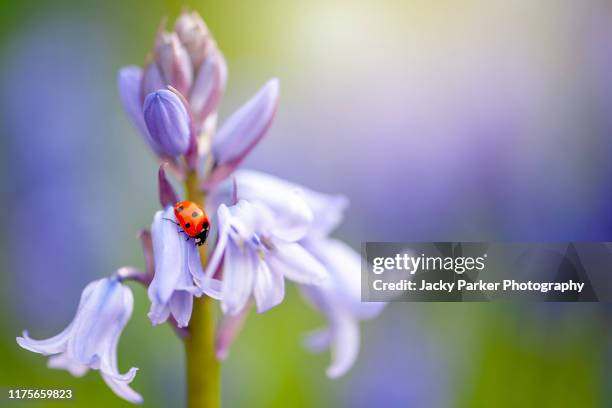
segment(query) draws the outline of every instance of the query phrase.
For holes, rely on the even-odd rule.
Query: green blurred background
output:
[[[72,317],[83,285],[124,265],[143,266],[136,231],[149,226],[156,207],[156,163],[122,112],[116,88],[116,71],[125,64],[143,64],[162,16],[173,20],[184,5],[200,11],[229,62],[229,84],[220,112],[223,119],[272,75],[281,78],[282,95],[278,115],[270,133],[245,164],[326,192],[347,194],[353,203],[338,235],[356,247],[364,240],[609,240],[612,223],[610,116],[612,104],[612,8],[603,1],[492,2],[488,1],[266,1],[25,1],[0,3],[2,200],[0,347],[0,388],[73,388],[73,401],[16,403],[0,399],[0,406],[128,406],[108,389],[95,371],[77,380],[65,372],[46,369],[46,359],[17,347],[14,339],[26,327],[35,339],[57,333]],[[351,373],[336,381],[325,377],[329,354],[311,355],[301,346],[306,333],[324,324],[323,318],[307,306],[296,289],[291,287],[284,304],[263,315],[251,315],[223,368],[223,403],[230,407],[374,407],[610,407],[610,308],[599,304],[390,304],[378,319],[363,324],[361,354]],[[184,405],[184,358],[181,344],[168,326],[151,327],[146,316],[149,304],[145,291],[134,285],[136,310],[120,342],[119,368],[140,367],[132,387],[144,396],[146,407],[170,407]]]

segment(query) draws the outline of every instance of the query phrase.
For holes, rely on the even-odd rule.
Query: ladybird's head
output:
[[[206,242],[210,226],[208,221],[204,221],[202,232],[195,237],[194,238],[196,245],[200,246],[205,244]]]

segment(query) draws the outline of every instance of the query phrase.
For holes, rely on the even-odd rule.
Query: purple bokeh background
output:
[[[280,2],[259,7],[212,6],[203,12],[227,57],[230,75],[227,95],[222,104],[221,119],[225,118],[272,76],[280,77],[281,98],[277,117],[268,135],[244,164],[325,192],[346,194],[352,202],[338,235],[356,247],[362,241],[493,240],[610,241],[612,223],[612,8],[605,1],[578,2],[568,1],[534,3],[523,1],[510,4],[477,1],[464,9],[457,6],[414,7],[393,2],[378,8],[374,2],[347,3],[315,1],[296,8]],[[146,15],[130,11],[111,21],[113,5],[98,18],[96,10],[34,15],[2,41],[0,112],[3,154],[2,196],[4,204],[2,298],[6,300],[7,332],[12,337],[25,328],[35,326],[37,335],[51,334],[70,319],[84,283],[126,264],[141,265],[136,231],[149,225],[156,206],[156,163],[121,110],[115,84],[116,70],[127,63],[142,63],[161,15],[169,12],[156,2]],[[351,406],[371,406],[379,389],[389,389],[390,407],[408,399],[418,406],[445,406],[455,384],[448,370],[453,368],[423,323],[423,307],[413,314],[403,313],[407,305],[394,305],[379,320],[367,324],[362,356],[352,376],[340,383],[338,399]],[[373,382],[368,373],[385,368],[385,378]],[[180,381],[173,377],[168,387],[180,395]],[[405,350],[403,340],[411,338],[411,347]],[[264,16],[273,22],[262,27]]]

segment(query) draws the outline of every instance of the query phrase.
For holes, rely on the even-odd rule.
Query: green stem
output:
[[[213,299],[204,295],[199,298],[194,298],[193,310],[189,326],[189,335],[185,341],[187,373],[187,408],[216,408],[220,406],[220,366],[215,354],[215,311]],[[185,185],[188,199],[204,208],[204,194],[200,191],[197,174],[193,172],[188,174]],[[202,265],[204,269],[207,262],[207,245],[199,247]]]

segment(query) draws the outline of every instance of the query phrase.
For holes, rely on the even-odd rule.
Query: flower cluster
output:
[[[306,298],[328,318],[328,327],[310,335],[305,344],[314,351],[332,348],[332,363],[327,372],[329,377],[335,378],[344,374],[354,364],[359,348],[359,320],[375,317],[384,308],[384,303],[361,303],[361,288],[360,284],[361,258],[357,252],[344,243],[328,236],[342,220],[342,214],[348,203],[345,197],[323,194],[267,174],[249,170],[238,170],[235,174],[235,187],[228,181],[224,182],[212,193],[210,200],[213,205],[230,201],[232,196],[232,189],[236,187],[241,200],[236,207],[245,207],[249,202],[266,210],[263,218],[257,218],[240,208],[236,208],[231,216],[226,215],[227,209],[222,203],[219,207],[219,219],[231,219],[235,224],[250,226],[245,230],[253,233],[250,241],[248,235],[238,234],[235,226],[231,235],[238,236],[238,242],[261,242],[261,236],[282,256],[286,263],[278,268],[288,277],[299,284]],[[218,334],[217,355],[222,358],[227,357],[228,349],[236,334],[244,317],[240,315],[236,317],[228,317]],[[274,220],[272,226],[281,224],[285,236],[294,239],[291,247],[275,244],[274,238],[269,238],[270,234],[258,234],[255,225],[267,225],[268,220]],[[227,257],[230,252],[222,242],[217,246],[206,274],[211,277],[211,270],[217,266],[212,262],[222,253]],[[243,275],[245,268],[232,268],[232,263],[224,268],[224,274]],[[264,311],[267,305],[258,299],[257,287],[248,281],[253,288],[258,311]],[[317,280],[313,271],[322,270],[328,275],[328,279]],[[271,265],[278,265],[274,259],[280,255],[266,256],[262,255],[260,259],[272,261]],[[220,222],[219,230],[231,229]],[[277,292],[281,292],[283,286],[279,283]],[[229,314],[236,309],[226,309]],[[262,272],[256,270],[257,276]]]
[[[160,210],[154,214],[150,231],[140,232],[146,269],[122,268],[110,277],[93,282],[85,288],[73,322],[61,334],[46,340],[31,340],[26,332],[16,340],[24,349],[51,356],[48,366],[66,369],[77,377],[90,369],[98,369],[111,389],[128,401],[138,403],[143,399],[129,387],[137,368],[120,375],[117,369],[116,350],[119,337],[132,312],[132,295],[124,280],[136,281],[146,286],[151,304],[148,316],[153,325],[169,322],[181,336],[187,336],[195,297],[207,296],[219,300],[223,315],[217,330],[216,355],[221,360],[227,357],[229,349],[253,305],[260,314],[280,304],[284,300],[286,280],[298,284],[309,301],[328,318],[328,327],[310,336],[306,342],[313,350],[332,349],[332,363],[327,372],[330,377],[338,377],[347,371],[355,360],[359,345],[359,320],[377,315],[384,304],[368,304],[360,302],[360,256],[352,248],[328,236],[341,221],[347,201],[344,197],[319,193],[269,175],[237,168],[266,133],[275,115],[279,92],[278,80],[270,80],[216,130],[217,109],[225,88],[227,72],[224,58],[200,16],[194,12],[182,12],[171,33],[160,28],[152,55],[143,68],[131,66],[121,69],[118,76],[119,93],[125,109],[138,132],[161,163],[158,173]],[[192,200],[195,188],[201,206],[204,195],[208,198],[204,209],[211,215],[214,245],[209,262],[203,264],[197,244],[182,229],[174,207],[180,200],[166,174],[169,168],[179,181],[186,181],[187,199]]]
[[[194,170],[206,160],[209,166],[206,179],[201,181],[209,188],[230,174],[264,135],[271,123],[276,110],[279,91],[278,80],[271,79],[248,101],[224,122],[222,127],[216,132],[217,108],[224,92],[227,76],[227,68],[224,58],[198,13],[184,13],[177,19],[174,32],[166,32],[161,28],[157,36],[152,60],[144,68],[128,66],[121,69],[118,76],[119,93],[126,112],[142,137],[161,161],[171,163],[181,177],[186,170]],[[182,168],[178,156],[185,156],[188,169]]]

